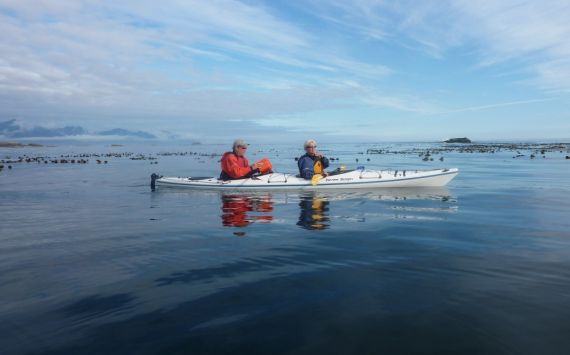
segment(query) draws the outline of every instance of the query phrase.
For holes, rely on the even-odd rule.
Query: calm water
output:
[[[444,153],[445,160],[423,161],[416,155],[360,155],[370,147],[411,148],[411,144],[359,145],[336,145],[324,153],[351,167],[410,169],[458,167],[461,173],[447,188],[325,192],[225,193],[149,188],[149,174],[204,176],[218,174],[218,158],[195,155],[159,155],[157,160],[131,160],[127,158],[104,158],[109,164],[96,164],[93,156],[87,165],[20,163],[0,173],[0,354],[200,354],[205,353],[324,354],[570,354],[570,161],[563,158],[568,152],[548,152],[545,158],[512,158],[514,152],[482,153]],[[0,159],[26,154],[55,156],[84,153],[129,152],[151,154],[173,152],[223,153],[224,146],[145,146],[126,143],[124,148],[95,143],[78,146],[61,144],[50,148],[0,149]],[[297,147],[279,146],[259,152],[253,145],[249,152],[250,161],[269,156],[277,171],[294,172]],[[428,143],[412,145],[429,149]]]

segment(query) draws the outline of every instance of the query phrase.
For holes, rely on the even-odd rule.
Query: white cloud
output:
[[[410,49],[418,45],[426,55],[442,58],[451,49],[466,47],[477,48],[473,58],[482,66],[490,66],[506,63],[525,67],[534,76],[534,85],[546,90],[570,91],[570,44],[570,2],[566,0],[536,1],[514,0],[499,1],[491,0],[464,0],[452,1],[428,0],[419,2],[414,0],[394,2],[371,0],[359,0],[355,6],[341,1],[325,1],[317,3],[318,9],[323,13],[322,18],[333,18],[346,29],[350,29],[366,36],[370,33],[383,33],[378,39],[385,42],[396,43]],[[359,24],[356,28],[352,23]]]
[[[59,117],[70,116],[70,112],[85,116],[113,112],[116,116],[125,118],[140,115],[173,115],[189,117],[195,120],[222,119],[228,117],[249,118],[318,108],[355,95],[345,88],[339,88],[337,83],[358,77],[383,77],[391,71],[382,65],[371,65],[337,53],[332,49],[321,46],[318,39],[300,27],[280,19],[267,8],[228,0],[202,1],[170,1],[167,7],[153,2],[127,1],[114,3],[85,0],[81,1],[1,1],[0,6],[0,51],[4,54],[0,63],[0,100],[8,105],[3,107],[1,114],[32,117],[30,107],[36,107],[36,118],[57,116],[53,111],[63,113]],[[251,63],[239,57],[257,60],[260,65],[247,69],[238,68],[243,63]],[[200,62],[203,58],[236,67],[226,70],[223,66],[215,67],[210,60],[205,66]],[[307,71],[314,73],[309,84],[298,78],[306,76]],[[247,72],[258,77],[249,80]]]
[[[443,114],[456,113],[472,111],[477,111],[495,108],[502,107],[521,105],[550,101],[555,100],[554,98],[546,98],[544,99],[537,99],[525,100],[506,102],[484,105],[468,107],[446,111],[438,112],[438,114]]]
[[[432,114],[438,112],[435,105],[430,104],[419,98],[408,96],[399,97],[395,96],[383,95],[371,93],[363,97],[362,101],[369,105],[388,108],[408,112],[423,114]]]
[[[570,1],[559,1],[537,2],[533,1],[503,2],[480,1],[478,7],[469,2],[461,2],[456,4],[469,20],[467,34],[478,39],[481,43],[482,64],[489,65],[511,61],[521,62],[535,75],[535,84],[542,89],[570,92],[570,40]]]

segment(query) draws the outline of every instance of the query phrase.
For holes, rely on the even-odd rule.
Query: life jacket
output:
[[[221,169],[222,171],[220,175],[220,180],[228,180],[245,178],[250,177],[253,172],[249,166],[249,162],[247,158],[238,156],[233,152],[227,152],[222,156],[221,163]]]
[[[314,163],[314,167],[313,167],[315,175],[316,174],[322,174],[323,172],[323,167],[322,163],[320,159],[319,159]]]

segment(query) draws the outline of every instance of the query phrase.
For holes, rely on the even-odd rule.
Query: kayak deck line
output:
[[[245,189],[249,190],[258,189],[264,190],[273,189],[316,189],[339,188],[410,187],[431,187],[444,186],[458,174],[458,169],[452,167],[451,169],[415,170],[356,170],[334,173],[322,178],[317,185],[312,185],[310,180],[303,179],[297,175],[284,173],[272,173],[245,179],[231,180],[221,180],[215,177],[205,178],[181,177],[163,177],[156,174],[151,175],[151,188],[155,189],[155,185],[169,187],[182,187],[200,189]]]

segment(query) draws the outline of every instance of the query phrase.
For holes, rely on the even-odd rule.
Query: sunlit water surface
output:
[[[127,158],[105,158],[108,163],[68,164],[18,163],[0,173],[0,354],[200,354],[204,353],[291,354],[429,354],[570,354],[570,163],[561,152],[548,153],[545,158],[512,158],[513,153],[446,153],[424,163],[416,154],[365,154],[368,147],[430,147],[429,143],[327,146],[326,155],[339,158],[331,165],[364,166],[373,169],[424,169],[458,166],[461,174],[445,188],[315,192],[208,192],[160,188],[153,192],[149,188],[149,174],[206,176],[218,174],[219,156],[189,155],[159,155],[157,160],[131,160]],[[224,146],[158,145],[125,144],[122,148],[96,142],[82,145],[60,144],[55,147],[0,150],[1,158],[38,155],[55,156],[85,153],[131,152],[152,156],[167,152],[223,153]],[[294,172],[300,150],[293,146],[249,147],[250,161],[270,157],[277,171]]]

